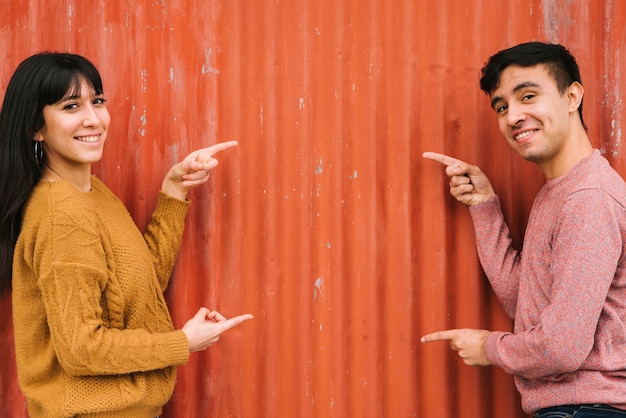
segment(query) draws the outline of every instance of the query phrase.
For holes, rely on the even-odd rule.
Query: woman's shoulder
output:
[[[48,200],[54,203],[79,202],[85,202],[87,203],[95,199],[104,197],[117,199],[114,195],[104,183],[104,182],[95,176],[91,176],[91,190],[87,192],[78,191],[71,183],[62,180],[58,181],[51,181],[41,180],[34,188],[30,198],[32,200],[36,199],[41,200]]]
[[[31,220],[37,222],[43,220],[62,219],[83,222],[91,217],[96,217],[98,212],[112,206],[122,209],[118,205],[124,206],[104,184],[101,180],[93,177],[92,182],[92,191],[84,193],[78,190],[68,182],[64,181],[50,182],[43,180],[36,185],[27,202],[24,214],[24,224]]]

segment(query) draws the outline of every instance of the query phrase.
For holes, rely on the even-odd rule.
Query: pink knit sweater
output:
[[[514,332],[493,332],[486,341],[486,354],[489,361],[513,375],[522,398],[522,407],[528,414],[545,407],[565,404],[604,403],[626,410],[626,184],[596,150],[563,176],[548,181],[536,197],[526,230],[522,252],[513,249],[497,196],[470,209],[476,232],[478,251],[482,266],[507,314],[514,319]]]

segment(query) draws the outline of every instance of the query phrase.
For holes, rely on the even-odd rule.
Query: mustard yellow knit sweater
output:
[[[170,399],[176,379],[175,366],[185,363],[190,355],[187,340],[182,331],[174,329],[163,295],[173,268],[180,244],[188,203],[171,198],[161,193],[147,231],[142,236],[124,206],[100,180],[92,176],[92,191],[83,194],[66,182],[40,182],[33,191],[26,208],[22,230],[15,249],[13,275],[13,311],[17,367],[19,385],[27,400],[29,413],[32,418],[81,417],[154,417],[160,414],[163,405]]]

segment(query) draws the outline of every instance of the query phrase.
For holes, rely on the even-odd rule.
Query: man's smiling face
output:
[[[564,92],[559,91],[556,81],[545,65],[540,64],[535,66],[527,67],[512,65],[504,69],[500,75],[499,84],[490,94],[492,108],[497,112],[500,130],[511,146],[526,160],[542,165],[549,164],[558,157],[571,131],[570,120],[571,103],[568,99],[568,94],[571,86]]]

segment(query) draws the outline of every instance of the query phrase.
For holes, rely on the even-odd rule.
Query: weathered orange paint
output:
[[[472,226],[466,209],[450,199],[442,169],[420,157],[424,150],[442,151],[481,165],[499,193],[516,242],[520,242],[535,191],[544,183],[540,173],[511,153],[497,131],[495,119],[477,85],[478,73],[488,55],[513,44],[534,39],[565,43],[578,58],[586,87],[585,116],[593,142],[622,174],[626,174],[626,162],[621,141],[624,122],[624,56],[626,3],[620,0],[564,2],[556,0],[499,1],[341,0],[227,0],[98,1],[82,0],[4,2],[0,20],[0,90],[22,58],[42,50],[67,50],[87,56],[102,70],[113,122],[104,160],[94,171],[122,198],[139,225],[146,224],[165,170],[192,149],[235,138],[240,148],[223,153],[209,186],[193,193],[185,238],[168,297],[175,322],[179,327],[203,304],[229,315],[252,312],[256,319],[225,335],[219,343],[181,367],[177,389],[164,417],[318,418],[369,417],[524,417],[511,377],[496,368],[477,369],[464,366],[444,344],[420,345],[419,338],[428,331],[452,327],[476,327],[505,330],[511,327],[485,281],[476,256]],[[0,301],[0,345],[4,361],[0,363],[0,416],[26,418],[25,404],[17,386],[13,350],[10,297]]]

